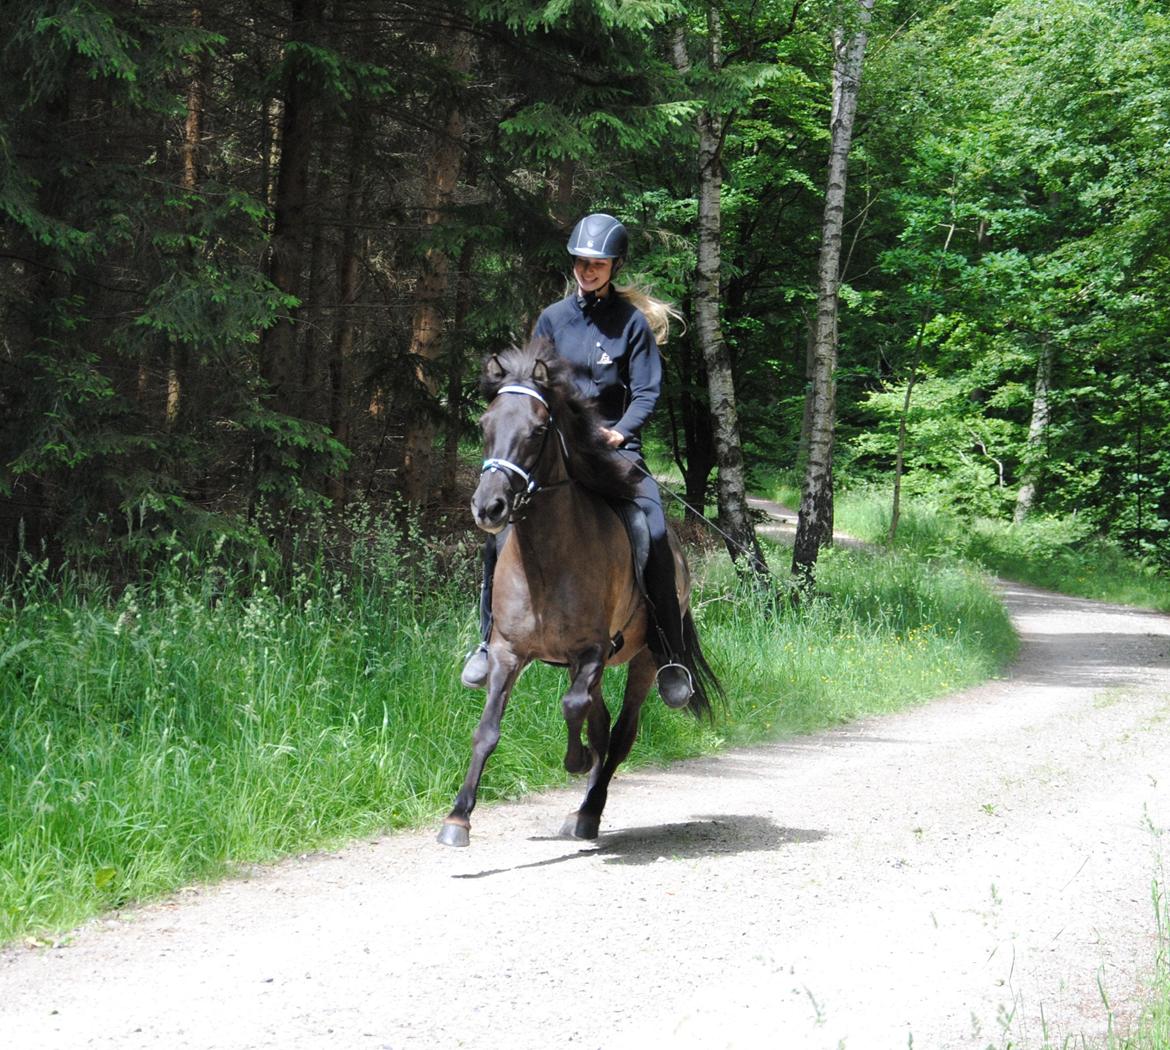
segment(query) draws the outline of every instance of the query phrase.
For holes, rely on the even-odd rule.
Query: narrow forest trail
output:
[[[1170,825],[1170,617],[1005,585],[1002,593],[1023,640],[1020,657],[1005,678],[894,716],[659,770],[619,773],[596,846],[551,838],[579,796],[575,788],[476,810],[470,850],[435,845],[433,828],[286,863],[87,926],[61,948],[0,952],[0,1045],[10,1050],[109,1048],[548,1048],[930,1048],[1041,1047],[1044,1035],[1101,1034],[1107,1022],[1101,989],[1122,1021],[1139,997],[1156,949],[1151,883],[1159,874],[1157,833]]]

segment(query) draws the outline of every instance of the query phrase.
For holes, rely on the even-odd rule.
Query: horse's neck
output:
[[[572,562],[581,544],[588,539],[580,534],[585,523],[593,520],[592,504],[600,498],[572,479],[566,459],[566,449],[557,433],[555,451],[550,451],[529,514],[515,524],[525,548],[540,555],[542,561]]]
[[[567,473],[562,484],[541,490],[529,516],[513,526],[526,559],[535,557],[541,565],[542,574],[553,571],[555,566],[578,566],[573,572],[579,572],[580,558],[588,555],[595,544],[603,541],[596,534],[597,511],[601,498],[568,478]]]
[[[607,542],[597,532],[598,511],[605,499],[571,478],[567,460],[568,450],[562,442],[561,434],[556,434],[540,477],[540,485],[528,516],[514,525],[527,558],[536,557],[545,573],[557,565],[580,565],[579,556],[590,556],[597,544]]]

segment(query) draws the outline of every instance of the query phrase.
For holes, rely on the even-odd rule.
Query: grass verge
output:
[[[957,558],[1003,578],[1072,595],[1170,612],[1170,580],[1154,567],[1126,554],[1115,544],[1093,534],[1083,520],[1036,516],[1019,525],[985,518],[966,519],[923,500],[904,499],[894,545],[897,550],[927,558]],[[836,497],[834,511],[837,528],[869,543],[886,544],[892,511],[889,490],[863,486]],[[791,506],[799,505],[799,492],[778,480],[771,485],[772,497]]]
[[[150,583],[114,594],[98,585],[31,564],[0,595],[0,939],[53,936],[93,915],[231,872],[235,867],[435,819],[448,809],[466,766],[481,699],[458,686],[458,664],[473,635],[473,572],[455,580],[410,542],[382,533],[363,550],[358,568],[303,573],[277,587],[251,572],[234,578],[182,558]],[[700,724],[650,699],[632,763],[658,763],[893,710],[991,676],[1014,652],[1014,636],[1000,606],[977,575],[943,563],[826,551],[819,577],[824,596],[800,608],[771,608],[740,586],[722,558],[700,566],[696,616],[708,655],[730,698],[715,724]],[[484,776],[482,800],[513,796],[568,780],[561,769],[564,731],[558,705],[564,672],[533,666],[515,688],[501,743]],[[605,687],[610,700],[621,695],[620,672]]]

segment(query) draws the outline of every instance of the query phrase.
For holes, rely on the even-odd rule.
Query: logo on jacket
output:
[[[609,365],[614,363],[606,351],[603,350],[597,362],[602,365]]]

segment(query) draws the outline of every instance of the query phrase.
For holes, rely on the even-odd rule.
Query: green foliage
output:
[[[961,514],[956,511],[957,501],[937,493],[911,496],[902,506],[894,548],[925,558],[958,558],[1004,578],[1079,596],[1170,611],[1170,585],[1152,561],[1135,558],[1109,537],[1100,535],[1092,521],[1083,516],[1035,515],[1019,525],[974,512]],[[836,522],[843,530],[876,544],[885,544],[889,532],[891,497],[887,488],[862,485],[837,498]]]
[[[914,390],[908,421],[909,438],[903,451],[907,473],[903,488],[907,494],[929,496],[962,512],[997,516],[1009,511],[1016,494],[1004,487],[1003,465],[994,452],[1019,443],[1018,428],[1008,420],[985,415],[968,386],[960,380],[932,376],[920,379]],[[852,450],[860,457],[872,457],[888,463],[893,458],[905,401],[905,387],[892,386],[869,394],[865,403],[879,419],[878,426],[859,435],[852,443]],[[852,470],[860,472],[860,461],[853,462]]]
[[[675,13],[676,5],[668,0],[491,0],[472,4],[476,15],[483,20],[501,22],[514,32],[531,33],[559,28],[568,23],[594,29],[639,31],[661,24]]]
[[[408,472],[402,442],[412,427],[446,426],[454,443],[474,413],[474,371],[484,352],[525,336],[537,311],[565,287],[564,227],[583,212],[606,208],[625,218],[634,236],[629,271],[690,314],[697,234],[696,115],[704,109],[722,118],[722,321],[735,375],[742,440],[755,476],[793,465],[800,443],[831,94],[831,33],[857,5],[603,0],[478,0],[433,13],[378,2],[290,27],[280,7],[258,14],[229,3],[204,10],[201,26],[180,6],[12,0],[0,17],[0,507],[9,552],[20,522],[53,550],[112,538],[131,507],[156,519],[138,537],[248,518],[260,499],[287,499],[297,529],[333,479],[381,496],[395,492]],[[889,476],[909,387],[905,490],[961,512],[1009,520],[1023,480],[1035,481],[1037,514],[1078,517],[1153,564],[1170,565],[1170,361],[1168,355],[1170,53],[1167,14],[1149,0],[964,0],[949,4],[887,5],[875,11],[850,175],[839,345],[837,470],[841,480]],[[665,396],[655,422],[696,492],[710,471],[705,368],[692,331],[677,325],[668,348]],[[281,186],[280,118],[294,84],[310,126],[304,208],[293,219],[300,272],[283,293],[268,280]],[[434,291],[445,345],[436,361],[410,358],[419,296]],[[1044,440],[1028,441],[1038,362],[1049,352],[1055,364]],[[449,133],[460,137],[451,196],[432,209],[435,151]],[[355,252],[360,288],[341,304],[342,249]],[[209,116],[194,151],[184,137],[191,104]],[[270,361],[271,331],[288,336],[285,362]],[[686,72],[673,64],[678,31],[685,33]],[[709,56],[714,15],[721,26],[721,55]],[[345,320],[352,343],[338,364]]]
[[[92,3],[78,2],[63,8],[58,14],[41,17],[36,22],[35,33],[53,36],[67,48],[76,52],[91,63],[91,77],[105,76],[131,82],[138,80],[138,65],[132,56],[137,46],[132,36],[118,25],[110,12]]]
[[[1150,149],[1148,128],[1162,125],[1170,103],[1165,50],[1149,33],[1156,16],[1148,3],[1077,0],[1054,4],[1017,0],[971,1],[927,15],[878,56],[869,87],[884,119],[874,121],[862,145],[891,207],[877,221],[892,222],[876,260],[884,277],[871,318],[856,321],[861,337],[882,355],[883,389],[858,398],[864,432],[850,445],[864,470],[890,468],[907,380],[917,380],[908,417],[907,490],[939,498],[959,511],[1011,517],[1016,489],[1028,473],[1038,482],[1040,512],[1080,515],[1136,553],[1168,565],[1166,468],[1160,449],[1167,404],[1161,378],[1166,362],[1165,341],[1152,336],[1144,318],[1160,316],[1164,295],[1148,282],[1165,268],[1165,197],[1158,187],[1166,159]],[[1049,399],[1052,417],[1039,449],[1026,445],[1036,371],[1043,347],[1056,363]]]
[[[0,48],[5,122],[0,156],[0,243],[6,248],[8,295],[0,295],[0,322],[13,349],[3,362],[0,487],[17,505],[39,504],[38,538],[56,550],[92,548],[95,536],[140,548],[146,535],[163,537],[208,517],[205,486],[209,473],[237,477],[240,448],[276,430],[283,446],[310,446],[331,465],[343,460],[342,451],[314,436],[321,428],[296,419],[276,420],[261,405],[253,353],[261,332],[296,301],[278,294],[255,264],[267,234],[268,208],[239,186],[204,178],[196,188],[181,186],[162,161],[169,148],[158,124],[185,114],[180,88],[200,60],[212,61],[226,37],[191,25],[187,14],[174,24],[122,4],[8,5],[14,31]],[[105,147],[113,106],[130,135],[113,150]],[[110,523],[128,519],[129,511],[154,521],[120,537]],[[171,404],[167,385],[181,364],[186,402]],[[284,486],[300,494],[306,488],[299,464]],[[192,499],[192,480],[200,478],[205,493]]]

